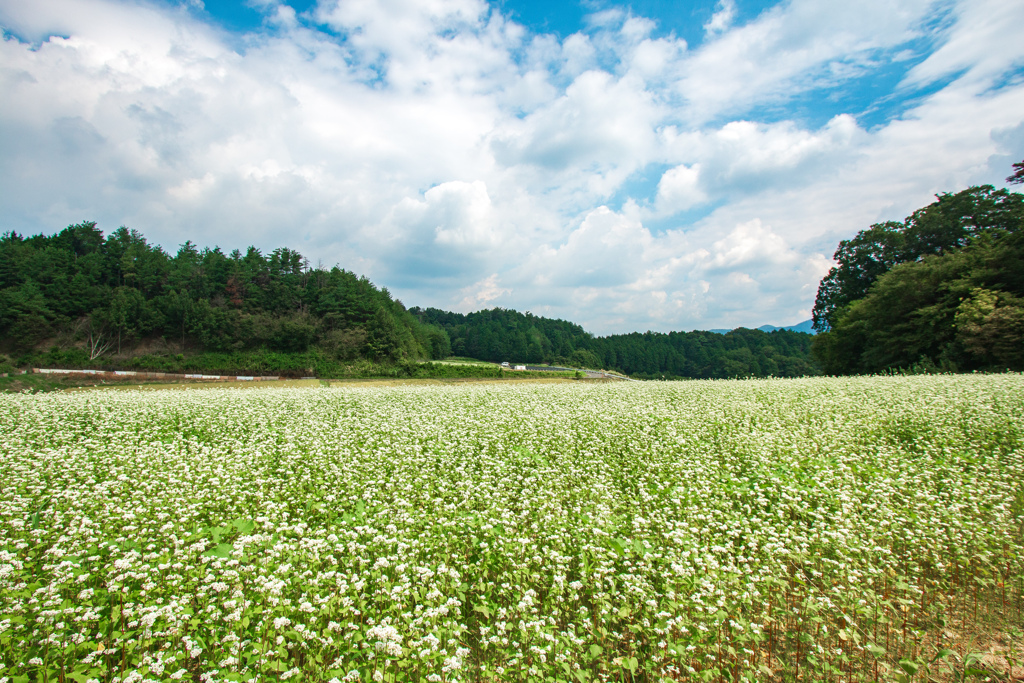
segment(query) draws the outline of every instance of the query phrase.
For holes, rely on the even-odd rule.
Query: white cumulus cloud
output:
[[[879,220],[902,217],[940,192],[1002,179],[1024,155],[1024,48],[1014,29],[1024,21],[1020,4],[987,0],[876,0],[844,5],[818,0],[786,0],[750,17],[732,0],[720,1],[692,45],[659,27],[658,21],[613,4],[590,16],[578,32],[562,37],[532,32],[484,0],[322,0],[305,14],[275,0],[257,3],[265,24],[243,34],[207,24],[199,4],[133,0],[0,0],[0,198],[5,229],[51,233],[79,220],[97,220],[105,231],[126,224],[173,251],[184,241],[226,248],[289,246],[317,261],[361,272],[413,305],[469,309],[497,305],[578,321],[597,333],[792,323],[806,318],[836,242]]]

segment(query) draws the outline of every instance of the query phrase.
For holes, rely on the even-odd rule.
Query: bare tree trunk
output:
[[[104,342],[104,336],[102,333],[96,332],[90,329],[89,336],[89,349],[90,351],[89,360],[95,360],[109,349],[112,343],[111,341]]]

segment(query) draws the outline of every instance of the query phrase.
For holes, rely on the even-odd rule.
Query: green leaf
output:
[[[255,528],[255,521],[247,520],[242,517],[231,522],[232,526],[237,529],[240,535],[249,535]]]
[[[219,544],[213,548],[205,552],[204,555],[212,557],[216,557],[224,559],[230,558],[233,547],[233,545],[224,543],[226,544]]]
[[[600,646],[595,644],[591,644],[589,649],[592,657],[597,658],[603,652],[603,648]]]
[[[705,669],[701,670],[698,675],[702,680],[706,681],[710,681],[717,677],[720,673],[720,669],[717,667],[712,667]]]
[[[877,658],[886,655],[886,649],[874,643],[870,643],[865,647],[869,652]]]
[[[919,665],[913,661],[904,659],[899,661],[900,666],[908,675],[912,676],[916,674],[919,669]]]
[[[983,660],[984,655],[982,653],[978,653],[969,653],[966,657],[964,661],[964,667],[966,668],[971,667],[975,664]]]

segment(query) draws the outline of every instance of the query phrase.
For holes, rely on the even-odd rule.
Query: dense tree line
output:
[[[782,330],[769,333],[741,328],[724,335],[708,332],[635,333],[595,337],[576,324],[502,309],[485,310],[464,315],[431,308],[424,310],[413,308],[411,312],[424,322],[442,327],[449,335],[454,353],[497,362],[507,361],[544,362],[575,367],[616,369],[641,378],[718,378],[748,376],[800,376],[819,372],[810,355],[811,335]]]
[[[821,373],[810,355],[812,335],[780,329],[768,332],[751,329],[739,328],[725,334],[701,331],[660,333],[652,332],[617,335],[593,339],[589,349],[601,360],[603,366],[620,368],[638,378],[679,377],[704,379],[755,376],[794,377]]]
[[[556,360],[583,366],[580,358],[568,360],[578,348],[583,348],[591,336],[579,325],[562,320],[550,319],[499,308],[466,314],[453,313],[433,308],[424,309],[414,308],[409,311],[425,323],[440,327],[448,333],[453,354],[495,362],[514,361],[529,363],[542,363]]]
[[[147,241],[139,232],[122,227],[106,236],[92,222],[83,222],[50,236],[23,237],[11,231],[0,236],[0,338],[7,353],[20,354],[46,343],[83,346],[92,358],[125,354],[139,345],[161,341],[168,350],[226,352],[259,349],[298,354],[315,347],[336,360],[368,357],[380,361],[445,357],[451,354],[447,334],[438,327],[423,324],[388,293],[364,278],[339,268],[311,268],[300,253],[283,247],[266,256],[254,247],[225,254],[218,248],[201,250],[188,241],[173,256]]]
[[[986,185],[938,196],[936,201],[899,222],[877,224],[840,243],[834,258],[838,263],[821,282],[814,310],[814,324],[818,332],[813,351],[827,373],[869,373],[908,369],[956,371],[1024,369],[1024,195]],[[1016,173],[1009,182],[1024,182],[1024,162],[1014,165]]]

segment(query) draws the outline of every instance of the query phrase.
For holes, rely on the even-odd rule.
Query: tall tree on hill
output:
[[[370,357],[380,361],[391,360],[397,360],[401,354],[401,340],[398,328],[393,316],[383,306],[379,306],[366,326],[367,338],[366,345],[367,353]]]
[[[1021,356],[1024,345],[1024,281],[1024,230],[1004,237],[986,236],[960,250],[898,265],[880,277],[865,296],[846,307],[833,329],[816,337],[813,350],[827,372],[846,374],[878,372],[915,366],[955,371],[1013,369],[1024,369]]]
[[[132,337],[138,330],[144,301],[138,290],[128,286],[122,286],[115,290],[108,308],[108,319],[116,334],[117,351],[120,355],[122,342],[125,338]]]
[[[916,261],[928,255],[942,254],[963,247],[979,235],[987,233],[1005,233],[1016,229],[1024,217],[1024,196],[984,184],[953,194],[940,194],[936,202],[916,211],[901,223],[891,221],[873,225],[850,240],[842,240],[833,257],[837,262],[821,282],[813,311],[814,328],[820,332],[833,328],[845,307],[865,296],[872,285],[880,276],[898,264]]]
[[[877,233],[878,225],[839,245],[838,264],[820,284],[814,322],[822,332],[814,341],[813,352],[827,373],[870,373],[909,368],[950,370],[954,371],[1024,369],[1024,301],[1024,195],[984,186],[940,196],[938,201],[914,213],[902,226],[889,229],[889,263],[881,264],[883,249],[873,248],[870,236]],[[851,243],[863,246],[864,259],[848,258]],[[867,277],[865,262],[883,272]]]
[[[29,281],[14,287],[0,291],[0,333],[10,340],[10,344],[15,350],[24,351],[51,334],[53,330],[52,325],[55,317],[40,287],[35,282]]]

